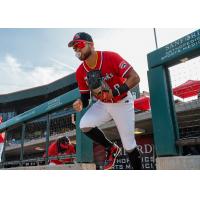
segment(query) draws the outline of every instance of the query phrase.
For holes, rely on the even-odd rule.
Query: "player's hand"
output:
[[[101,93],[101,95],[100,100],[104,102],[110,101],[113,97],[112,91],[110,88],[108,91],[104,91],[104,89]]]
[[[73,104],[73,109],[77,111],[77,112],[81,112],[83,108],[83,106],[82,101],[79,99],[77,99]]]

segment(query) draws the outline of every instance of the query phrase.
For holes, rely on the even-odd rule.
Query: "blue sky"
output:
[[[148,68],[147,65],[146,54],[155,49],[155,45],[153,33],[153,29],[148,28],[144,29],[131,28],[127,29],[101,29],[103,28],[78,29],[70,28],[66,29],[62,28],[40,29],[32,28],[18,29],[6,29],[0,28],[0,66],[1,70],[0,77],[0,94],[4,94],[42,85],[49,83],[75,71],[80,62],[74,55],[73,49],[67,47],[68,40],[71,40],[76,32],[83,31],[90,33],[93,37],[95,44],[95,48],[98,50],[109,50],[117,52],[129,62],[130,62],[135,69],[139,74],[141,78],[141,90],[148,90],[147,77],[146,73]],[[196,29],[157,29],[158,43],[159,47],[160,47],[181,37],[194,31]]]
[[[61,58],[66,60],[67,54],[68,49],[66,45],[67,43],[67,38],[70,38],[73,34],[74,30],[58,29],[0,29],[0,55],[2,59],[6,54],[10,54],[18,58],[21,62],[30,64],[34,66],[37,65],[48,65],[53,62],[49,59],[52,57]]]

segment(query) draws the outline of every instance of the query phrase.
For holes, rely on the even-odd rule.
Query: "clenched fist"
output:
[[[83,104],[81,100],[79,99],[77,99],[73,104],[74,111],[75,109],[77,112],[81,112],[83,108]]]

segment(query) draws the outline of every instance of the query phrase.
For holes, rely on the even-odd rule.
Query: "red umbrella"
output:
[[[189,80],[184,83],[178,86],[173,89],[173,94],[177,96],[182,98],[186,98],[198,95],[198,94],[200,91],[200,81],[198,80]]]
[[[146,97],[141,97],[137,99],[134,100],[134,108],[138,110],[144,110],[142,111],[150,110],[150,98],[145,96]]]

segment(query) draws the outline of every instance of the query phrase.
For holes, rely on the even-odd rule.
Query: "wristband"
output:
[[[90,94],[88,93],[84,94],[81,94],[81,99],[83,104],[83,108],[86,108],[89,104]]]
[[[124,93],[130,90],[129,89],[129,88],[125,82],[124,84],[119,87],[112,90],[112,93],[114,97],[117,96],[119,96]]]

